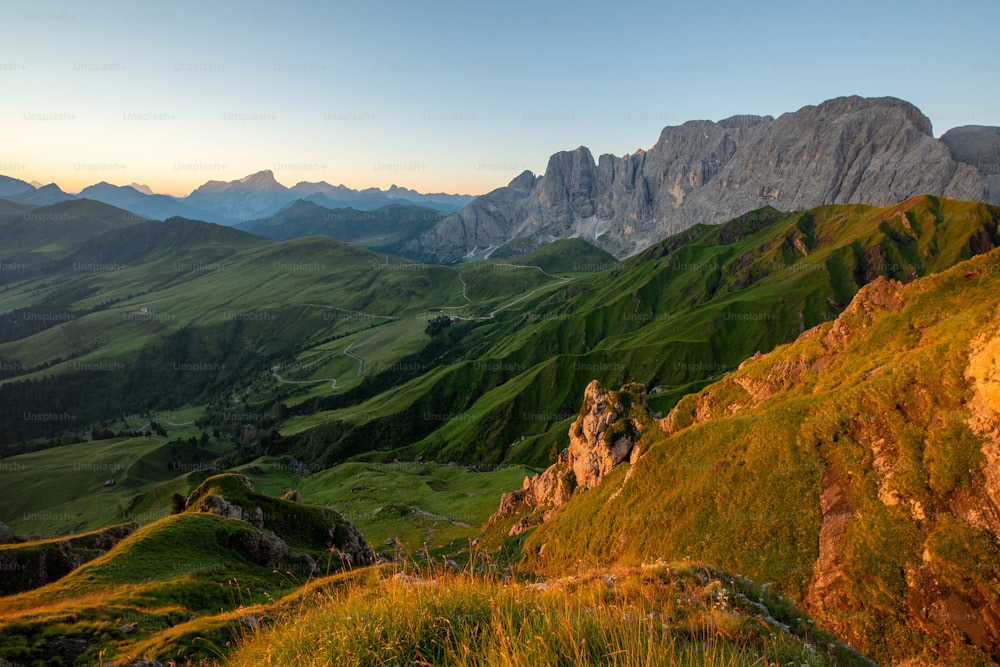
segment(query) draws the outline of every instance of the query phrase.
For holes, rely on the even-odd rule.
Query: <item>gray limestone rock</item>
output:
[[[950,129],[940,137],[940,141],[947,146],[954,160],[975,167],[985,178],[989,193],[986,201],[993,204],[1000,204],[1000,127],[969,125]]]
[[[406,247],[405,254],[446,262],[484,258],[499,252],[522,252],[562,238],[581,237],[622,259],[696,223],[720,223],[769,204],[781,210],[800,210],[825,204],[844,203],[891,204],[922,193],[978,201],[987,200],[990,173],[1000,160],[1000,147],[990,144],[979,152],[979,137],[992,137],[991,128],[948,132],[940,141],[933,137],[930,121],[912,104],[895,98],[843,97],[775,117],[738,115],[718,122],[694,121],[665,128],[653,148],[620,157],[602,154],[596,161],[585,147],[551,156],[543,177],[525,171],[506,186],[486,194],[445,219]]]

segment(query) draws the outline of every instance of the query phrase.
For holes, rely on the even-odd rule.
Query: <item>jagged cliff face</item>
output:
[[[970,125],[953,128],[942,135],[940,139],[948,148],[952,156],[956,161],[973,166],[985,179],[989,192],[986,201],[990,203],[1000,203],[1000,152],[1000,127]]]
[[[448,217],[408,246],[405,253],[448,262],[488,256],[503,245],[523,251],[565,237],[581,237],[621,258],[633,255],[668,236],[698,223],[719,223],[768,204],[782,210],[800,210],[834,202],[885,205],[922,193],[978,201],[988,200],[987,176],[974,165],[954,157],[946,145],[932,136],[930,121],[914,106],[899,99],[846,97],[778,117],[737,116],[719,122],[693,121],[665,129],[652,149],[621,157],[602,155],[596,162],[587,148],[553,154],[542,177],[525,171],[508,185],[479,198],[460,211]],[[989,163],[977,153],[976,164],[1000,163],[1000,153]]]

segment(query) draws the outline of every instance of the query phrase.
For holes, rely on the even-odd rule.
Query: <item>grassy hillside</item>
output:
[[[27,284],[17,287],[17,297],[34,300],[0,316],[0,368],[8,379],[0,388],[5,408],[0,433],[5,444],[90,426],[121,414],[169,410],[191,402],[206,402],[307,348],[413,316],[426,308],[462,303],[460,281],[451,269],[413,265],[405,271],[362,249],[327,239],[274,244],[209,224],[174,220],[136,225],[136,234],[106,233],[83,243],[64,263],[65,272],[50,286]],[[63,419],[24,419],[24,415],[61,415]],[[72,270],[81,266],[112,267],[106,271]]]
[[[72,263],[108,263],[116,251],[136,259],[115,271],[76,277],[35,295],[37,286],[23,285],[17,298],[41,298],[30,321],[9,313],[12,335],[0,347],[7,412],[1,423],[7,444],[56,434],[113,417],[115,408],[136,412],[172,409],[184,404],[209,405],[201,423],[241,441],[245,424],[232,424],[225,415],[244,414],[256,434],[238,454],[239,463],[264,455],[290,454],[326,466],[361,455],[372,460],[423,458],[466,463],[521,462],[545,466],[554,444],[558,450],[582,389],[595,378],[612,387],[635,378],[653,388],[652,409],[661,412],[760,349],[765,351],[838,314],[859,287],[878,275],[909,281],[996,245],[998,209],[979,204],[920,197],[891,207],[831,206],[791,215],[765,209],[717,227],[695,227],[620,265],[580,240],[566,240],[519,258],[440,267],[409,263],[329,239],[311,238],[275,245],[199,223],[171,221],[178,230],[165,250],[145,238],[168,223],[139,223],[151,233],[131,242],[113,231],[82,244]],[[450,318],[432,337],[424,332],[427,319]],[[23,414],[70,416],[76,420],[24,420]]]
[[[792,214],[764,209],[717,227],[695,227],[621,264],[579,240],[563,241],[525,256],[445,267],[412,263],[321,236],[278,243],[195,221],[107,221],[46,251],[51,274],[5,283],[0,350],[0,477],[19,493],[0,494],[0,517],[22,534],[65,535],[133,518],[144,526],[105,554],[50,585],[4,599],[0,620],[0,656],[19,662],[98,662],[100,650],[172,660],[217,656],[242,635],[243,661],[267,661],[260,651],[328,663],[359,652],[411,660],[544,662],[562,654],[592,665],[627,659],[738,664],[833,664],[822,640],[764,590],[721,571],[748,574],[815,615],[818,624],[883,662],[912,657],[975,665],[997,657],[999,484],[989,464],[998,393],[992,384],[1000,208],[921,196],[891,207],[833,206]],[[649,390],[650,419],[635,466],[625,464],[532,533],[504,540],[505,557],[519,556],[517,576],[548,577],[532,587],[481,577],[470,542],[501,496],[565,447],[584,387],[595,378],[610,387],[636,380]],[[468,573],[366,571],[306,593],[302,581],[343,564],[325,541],[342,511],[385,556],[454,557]],[[217,469],[242,470],[265,494],[251,490],[236,476],[212,477]],[[548,646],[511,629],[528,622],[532,632],[558,639]],[[249,631],[277,617],[274,636]],[[838,665],[861,659],[836,647]],[[276,499],[295,488],[305,503]],[[639,570],[659,558],[678,565]],[[186,512],[165,516],[180,496]]]
[[[615,469],[596,489],[578,495],[548,523],[535,530],[523,544],[523,566],[535,572],[564,572],[568,561],[584,566],[691,558],[765,581],[812,613],[819,624],[882,663],[912,658],[956,665],[991,663],[1000,657],[1000,635],[992,621],[1000,610],[996,573],[1000,567],[998,487],[991,462],[996,455],[996,333],[1000,327],[995,295],[1000,284],[1000,254],[994,251],[905,286],[881,279],[866,287],[838,320],[811,329],[794,342],[748,361],[719,382],[681,400],[665,419],[644,431],[639,462]]]
[[[340,515],[330,510],[269,497],[247,487],[236,474],[211,477],[190,495],[187,510],[144,526],[100,556],[53,583],[25,593],[4,597],[0,613],[0,657],[26,664],[93,664],[99,659],[141,654],[163,660],[215,658],[239,631],[249,612],[257,605],[269,605],[282,596],[299,589],[312,575],[338,572],[343,565],[341,552],[329,547],[349,548],[349,528]],[[216,514],[227,508],[213,497],[249,511],[250,522]],[[262,526],[253,526],[257,507],[264,509]],[[30,543],[9,548],[25,549]]]
[[[423,370],[413,373],[392,371],[370,379],[349,395],[299,405],[292,413],[313,413],[329,409],[330,425],[313,425],[312,433],[295,433],[280,450],[315,459],[322,443],[339,443],[324,450],[334,461],[379,447],[398,457],[497,463],[508,460],[547,465],[552,445],[565,446],[563,435],[585,386],[594,378],[611,387],[635,379],[652,388],[651,408],[664,413],[678,400],[739,364],[745,357],[794,339],[801,332],[840,313],[860,286],[880,275],[907,281],[942,269],[996,245],[1000,210],[980,204],[921,197],[891,207],[832,206],[792,215],[770,210],[757,211],[725,225],[696,227],[602,273],[556,284],[552,291],[531,294],[495,317],[448,329],[440,347],[433,345],[400,360],[403,367]],[[347,424],[337,420],[337,410],[349,407],[372,417]]]
[[[161,502],[158,506],[140,509],[132,506],[134,497],[167,483],[186,495],[206,476],[211,463],[218,455],[219,443],[204,447],[169,442],[166,437],[115,438],[72,444],[3,459],[3,477],[6,488],[17,489],[17,493],[0,493],[0,520],[11,526],[17,534],[53,536],[94,529],[120,521],[135,520],[144,524],[163,517],[169,510],[169,502]],[[114,486],[104,486],[108,480],[114,480]]]
[[[305,501],[338,508],[358,526],[370,543],[379,547],[387,541],[397,542],[401,547],[413,551],[426,547],[433,549],[453,549],[468,546],[468,541],[477,537],[480,527],[495,509],[496,503],[503,491],[520,482],[533,469],[515,465],[481,470],[461,466],[411,462],[379,464],[367,463],[348,463],[315,474],[301,480],[297,487]]]
[[[361,665],[384,664],[485,665],[728,665],[862,665],[871,664],[828,636],[811,629],[811,622],[794,608],[745,579],[695,565],[657,566],[596,571],[551,581],[505,583],[494,577],[425,569],[370,573],[364,582],[323,589],[304,599],[301,607],[280,615],[274,627],[248,633],[225,665]]]
[[[241,223],[235,227],[244,231],[279,241],[283,241],[312,236],[329,236],[345,242],[355,243],[380,252],[395,253],[408,241],[416,238],[443,218],[444,214],[434,209],[414,205],[392,204],[368,211],[357,210],[353,208],[329,208],[304,200],[299,200],[284,210],[267,218]]]
[[[15,266],[11,270],[0,272],[0,284],[18,282],[29,276],[41,276],[52,263],[66,258],[80,243],[106,232],[131,226],[144,220],[133,214],[99,202],[84,199],[68,201],[46,206],[29,206],[4,202],[0,210],[0,233],[5,241],[0,252],[0,261]]]

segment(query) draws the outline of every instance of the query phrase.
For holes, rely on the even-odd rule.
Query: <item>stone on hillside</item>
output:
[[[264,567],[276,567],[289,552],[288,545],[272,531],[265,531],[255,530],[239,533],[234,539],[236,546],[250,557],[255,563]]]
[[[302,497],[299,491],[295,489],[288,489],[281,497],[282,500],[298,503],[302,503]]]
[[[375,559],[374,553],[362,534],[353,523],[338,513],[338,521],[328,528],[329,541],[329,549],[338,551],[346,556],[352,565],[357,566],[371,564]]]

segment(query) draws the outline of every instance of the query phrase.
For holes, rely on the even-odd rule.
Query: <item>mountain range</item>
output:
[[[352,208],[330,208],[316,203],[316,199],[327,200],[320,195],[310,200],[301,199],[279,212],[269,217],[237,224],[235,228],[254,234],[279,241],[322,235],[361,245],[376,251],[396,254],[403,245],[430,228],[444,217],[443,213],[432,208],[403,204],[391,204],[368,211]]]
[[[40,207],[0,201],[0,289],[8,310],[0,318],[0,438],[4,480],[19,493],[0,494],[0,517],[16,534],[55,537],[0,548],[34,589],[9,597],[0,619],[0,655],[43,662],[50,651],[99,653],[103,646],[163,659],[181,659],[230,615],[210,616],[193,591],[247,575],[256,581],[255,602],[278,589],[260,566],[326,547],[323,541],[295,547],[284,523],[260,534],[256,506],[237,499],[247,484],[232,477],[210,508],[190,499],[215,471],[230,470],[254,477],[253,486],[272,497],[297,488],[305,504],[341,509],[384,559],[431,544],[436,558],[473,558],[467,549],[507,488],[557,462],[589,436],[596,471],[565,491],[553,514],[513,514],[488,525],[480,546],[532,576],[569,577],[582,568],[674,562],[711,563],[764,584],[813,615],[820,627],[884,663],[938,655],[947,664],[976,664],[1000,657],[993,630],[977,631],[977,604],[991,624],[996,606],[989,577],[995,482],[983,464],[996,454],[985,438],[993,417],[979,407],[991,400],[990,339],[1000,206],[922,196],[883,207],[839,204],[789,214],[766,206],[720,225],[696,225],[622,262],[579,239],[564,239],[517,258],[438,266],[399,260],[326,237],[274,242],[230,227],[178,218],[148,222],[96,201],[76,200]],[[197,572],[197,585],[176,589],[183,572],[155,572],[132,557],[165,549],[162,540],[210,546],[177,557],[192,568],[216,548],[222,568]],[[145,525],[103,554],[64,536],[131,520]],[[120,631],[107,636],[65,621],[67,605],[103,623],[138,617],[137,637]],[[150,612],[120,584],[151,578],[170,616]],[[61,562],[95,559],[53,583],[39,563],[50,549],[62,549]],[[801,616],[787,616],[804,636],[817,637]],[[922,410],[932,415],[925,443],[918,436]],[[545,498],[545,484],[528,483],[533,496]],[[73,636],[77,647],[46,637]],[[172,501],[185,512],[168,517]]]
[[[1000,665],[1000,309],[1000,205],[994,204],[998,128],[966,126],[934,139],[925,116],[899,99],[841,98],[776,118],[746,117],[667,128],[651,151],[594,162],[585,149],[555,155],[543,177],[528,174],[452,214],[404,203],[332,210],[334,186],[284,188],[266,171],[233,183],[208,183],[182,202],[193,216],[209,209],[257,216],[235,226],[176,216],[159,221],[101,202],[0,178],[0,625],[0,665],[331,664],[552,664],[894,665]],[[92,189],[165,210],[173,204],[139,185]],[[681,230],[667,234],[654,209]]]
[[[426,217],[406,230],[397,230],[393,253],[415,260],[443,263],[515,256],[563,238],[580,237],[622,260],[696,223],[717,224],[766,205],[793,212],[831,203],[888,204],[921,194],[1000,204],[1000,127],[959,126],[934,139],[930,120],[912,104],[895,98],[841,97],[778,116],[738,115],[716,122],[701,120],[664,128],[653,147],[620,157],[605,153],[596,160],[586,146],[552,155],[542,176],[525,171],[505,186],[482,196],[423,194],[404,188],[354,190],[341,185],[301,182],[289,188],[277,182],[269,169],[232,182],[208,181],[183,198],[151,194],[147,188],[100,183],[84,189],[77,196],[107,203],[142,217],[161,220],[176,216],[232,225],[272,217],[301,199],[328,209],[374,210],[391,204],[431,208],[447,215],[429,226]],[[53,184],[38,188],[24,181],[0,176],[0,199],[41,206],[74,198]],[[312,224],[282,215],[291,227],[306,228]],[[271,232],[275,238],[289,237],[289,232]],[[314,213],[298,208],[307,218]]]
[[[452,213],[474,199],[471,195],[426,194],[394,185],[386,190],[375,188],[356,190],[341,185],[301,182],[289,188],[276,181],[272,171],[265,170],[231,182],[209,181],[200,186],[186,197],[175,197],[151,193],[149,187],[137,184],[118,186],[103,182],[86,187],[76,196],[63,192],[55,183],[39,187],[25,181],[0,175],[0,198],[19,203],[38,205],[47,205],[78,198],[99,201],[122,209],[142,218],[157,220],[179,217],[231,225],[274,215],[302,198],[327,208],[352,208],[368,211],[392,204],[422,206],[445,213]]]
[[[403,248],[406,255],[432,261],[447,262],[520,253],[561,238],[579,236],[622,259],[696,223],[719,223],[768,204],[782,210],[803,210],[824,204],[843,203],[889,204],[921,193],[979,201],[1000,202],[1000,148],[997,128],[971,126],[952,129],[939,139],[933,138],[930,120],[911,104],[895,98],[842,97],[777,117],[740,115],[717,122],[695,121],[665,128],[653,148],[620,157],[604,154],[596,160],[585,146],[552,155],[542,176],[525,171],[505,186],[480,197]]]

